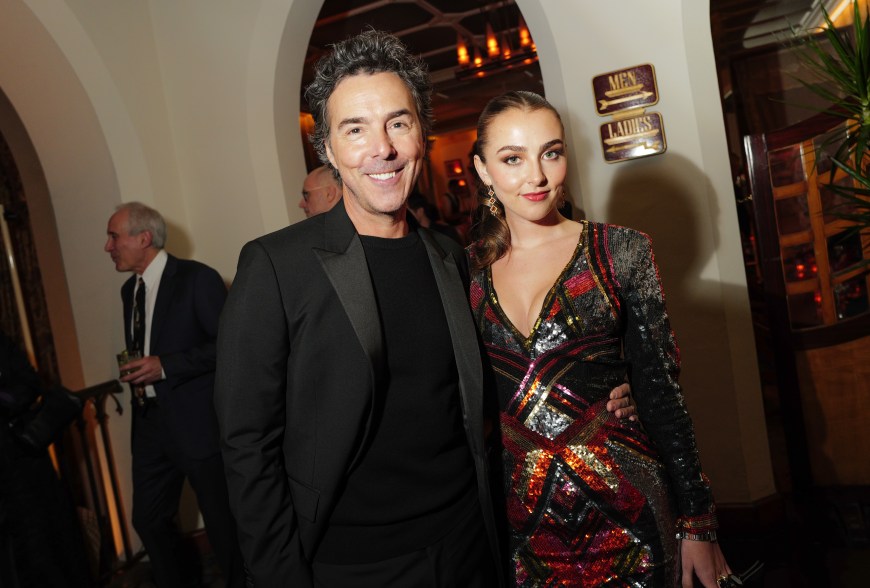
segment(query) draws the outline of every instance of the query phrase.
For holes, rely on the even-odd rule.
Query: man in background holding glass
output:
[[[108,221],[106,249],[119,272],[135,272],[122,286],[126,348],[142,355],[121,366],[121,381],[129,383],[134,391],[132,418],[133,490],[133,524],[149,555],[156,583],[162,588],[196,584],[195,570],[186,569],[175,519],[185,477],[193,487],[213,552],[222,568],[228,588],[244,586],[244,568],[236,537],[235,523],[230,512],[213,402],[217,325],[226,295],[226,286],[217,271],[197,261],[178,259],[165,252],[166,224],[158,211],[133,201],[120,206]]]

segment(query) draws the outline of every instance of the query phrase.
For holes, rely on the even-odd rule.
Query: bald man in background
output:
[[[302,197],[298,206],[304,210],[306,217],[310,217],[331,210],[341,199],[342,191],[338,181],[328,167],[324,165],[317,168],[307,175],[303,183]]]

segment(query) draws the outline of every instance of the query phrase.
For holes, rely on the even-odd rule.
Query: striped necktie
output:
[[[145,330],[145,285],[141,275],[138,280],[136,294],[135,294],[132,314],[133,318],[133,323],[132,340],[133,350],[138,352],[144,356]]]

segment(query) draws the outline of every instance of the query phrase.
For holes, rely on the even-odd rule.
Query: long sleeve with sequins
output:
[[[665,300],[649,237],[642,233],[621,227],[610,226],[608,232],[609,245],[624,307],[624,354],[630,366],[630,381],[641,422],[660,453],[676,496],[679,516],[689,519],[711,516],[714,508],[711,490],[702,473],[692,422],[687,410],[678,380],[680,369],[679,352],[665,306]]]

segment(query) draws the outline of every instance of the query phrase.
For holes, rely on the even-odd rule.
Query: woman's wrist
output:
[[[679,530],[676,534],[676,539],[681,540],[699,541],[708,542],[717,542],[717,534],[715,530],[709,530],[696,532],[692,532],[684,530]]]
[[[676,520],[677,526],[676,538],[682,540],[717,542],[717,536],[716,531],[719,526],[716,511],[715,503],[711,503],[708,512],[700,515],[692,516],[681,516]]]

